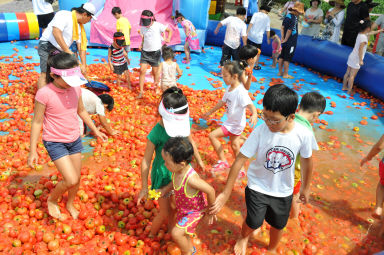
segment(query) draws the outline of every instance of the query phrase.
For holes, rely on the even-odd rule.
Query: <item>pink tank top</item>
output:
[[[183,27],[187,37],[193,37],[197,36],[196,30],[191,21],[184,19],[181,23],[182,27]],[[187,26],[189,28],[190,34],[187,34],[187,29],[186,31]]]
[[[181,185],[178,187],[175,186],[174,178],[174,174],[172,174],[172,178],[173,186],[175,193],[176,208],[181,214],[185,214],[189,212],[197,211],[201,211],[205,209],[207,205],[202,191],[198,191],[193,195],[191,196],[187,195],[186,190],[187,184],[190,176],[196,173],[194,169],[191,166],[190,168],[187,172],[183,178]]]

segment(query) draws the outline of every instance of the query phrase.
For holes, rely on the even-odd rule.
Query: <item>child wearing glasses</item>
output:
[[[248,182],[245,192],[245,199],[247,210],[247,216],[242,226],[241,235],[234,246],[235,255],[245,255],[249,236],[255,230],[260,228],[264,220],[271,226],[268,251],[275,252],[283,233],[283,229],[286,225],[289,217],[293,197],[295,160],[300,152],[301,158],[302,186],[300,190],[300,200],[303,204],[308,202],[310,191],[310,183],[312,172],[312,149],[318,147],[313,133],[303,126],[295,122],[295,114],[298,103],[298,97],[295,91],[282,84],[278,84],[271,87],[267,90],[263,99],[263,118],[265,122],[256,127],[245,142],[231,167],[224,190],[216,199],[215,203],[210,209],[210,214],[217,214],[229,198],[240,169],[249,158],[256,158],[250,164],[247,172]]]

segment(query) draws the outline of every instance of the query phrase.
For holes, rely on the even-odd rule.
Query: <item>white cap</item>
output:
[[[51,67],[50,70],[53,73],[60,76],[66,83],[72,87],[79,87],[79,86],[87,83],[87,81],[84,77],[81,72],[80,67],[76,67],[68,69],[58,69]]]
[[[188,108],[188,104],[185,105],[181,107],[175,109],[171,108],[172,109],[166,109],[163,104],[162,100],[159,106],[159,113],[162,117],[165,129],[167,134],[171,137],[177,137],[179,136],[184,137],[188,137],[190,134],[190,129],[189,110],[184,114],[179,114],[173,113]]]
[[[92,18],[96,20],[96,17],[93,16],[96,14],[96,9],[94,5],[95,4],[93,4],[89,2],[86,3],[84,3],[82,7],[82,8],[88,12],[92,15]]]

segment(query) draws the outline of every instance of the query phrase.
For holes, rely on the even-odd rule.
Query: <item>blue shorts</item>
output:
[[[52,161],[54,161],[62,157],[78,153],[82,153],[81,152],[83,148],[81,137],[78,138],[78,139],[73,142],[67,143],[57,142],[47,141],[43,141],[43,143]]]

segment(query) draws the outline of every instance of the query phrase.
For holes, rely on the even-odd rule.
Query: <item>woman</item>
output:
[[[328,35],[326,39],[336,43],[339,43],[340,39],[340,33],[341,27],[344,21],[344,17],[345,13],[344,8],[346,7],[344,3],[344,0],[333,0],[328,3],[334,8],[329,9],[325,17],[324,22],[326,25],[326,31],[329,31]]]
[[[307,9],[304,16],[304,21],[309,24],[308,25],[308,26],[303,27],[301,33],[302,35],[315,36],[319,34],[320,30],[320,24],[322,23],[323,19],[323,12],[320,7],[319,9],[320,1],[321,0],[313,0],[309,3],[311,4],[311,8]]]
[[[83,26],[84,24],[88,23],[96,12],[94,5],[90,3],[86,3],[77,8],[73,8],[72,12],[64,10],[57,12],[55,16],[43,33],[38,46],[38,53],[40,57],[40,65],[41,73],[37,83],[37,87],[38,89],[42,87],[46,84],[47,60],[50,52],[57,50],[73,54],[70,47],[75,40],[81,45],[80,52],[81,65],[80,65],[82,73],[85,74],[86,68],[86,53],[87,41],[85,32]]]

